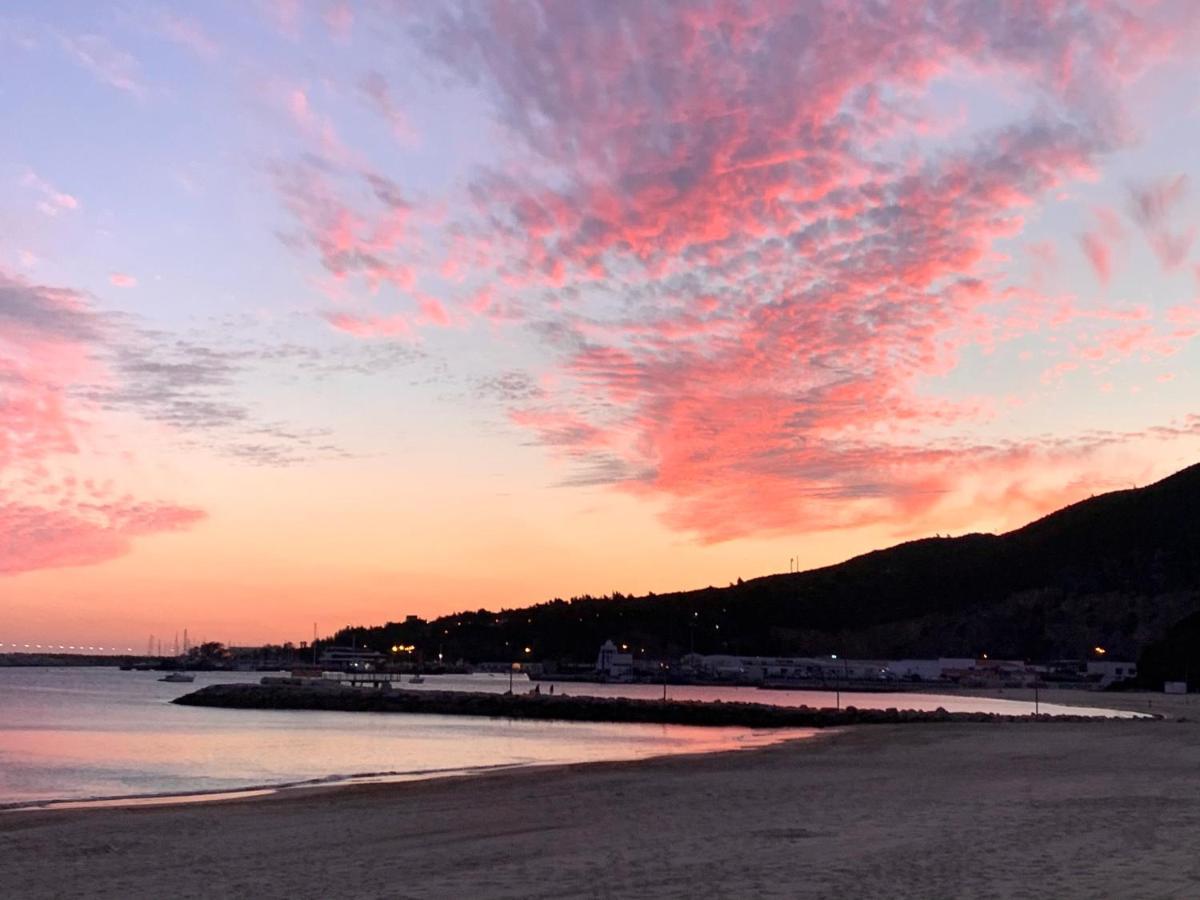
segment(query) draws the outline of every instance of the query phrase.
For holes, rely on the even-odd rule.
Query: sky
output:
[[[1200,460],[1200,246],[1195,240],[1200,119],[1200,3],[1139,2],[623,2],[71,2],[8,0],[0,15],[0,644],[145,646],[180,634],[237,644],[304,639],[339,627],[589,594],[663,592],[822,565],[915,537],[1005,530],[1095,493],[1147,483]]]

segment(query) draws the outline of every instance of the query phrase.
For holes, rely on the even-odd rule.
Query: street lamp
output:
[[[841,682],[835,680],[836,702],[837,709],[840,711],[840,692]],[[843,659],[842,661],[843,675],[843,680],[848,682],[848,662]],[[838,654],[831,654],[831,659],[835,661],[839,659]]]

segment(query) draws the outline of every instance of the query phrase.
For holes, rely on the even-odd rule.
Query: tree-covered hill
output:
[[[1146,647],[1166,639],[1175,625],[1200,610],[1200,464],[1150,486],[1110,493],[1076,503],[1010,533],[916,540],[811,571],[766,576],[728,585],[661,595],[561,598],[522,609],[462,613],[427,622],[414,619],[378,627],[343,629],[333,640],[386,651],[394,645],[415,645],[428,661],[441,653],[446,660],[592,660],[601,641],[611,638],[649,656],[697,652],[884,657],[976,654],[1031,659],[1083,657],[1093,646],[1104,645],[1113,657],[1137,657]]]

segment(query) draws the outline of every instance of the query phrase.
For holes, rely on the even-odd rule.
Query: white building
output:
[[[596,671],[612,680],[624,680],[630,678],[633,670],[633,657],[631,653],[621,652],[611,640],[607,640],[600,648],[596,665]]]
[[[1137,663],[1105,659],[1107,660],[1088,660],[1087,665],[1087,675],[1091,678],[1099,678],[1100,687],[1105,687],[1113,683],[1137,677]]]

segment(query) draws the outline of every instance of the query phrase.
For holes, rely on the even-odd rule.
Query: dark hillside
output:
[[[649,656],[695,651],[811,655],[836,653],[870,657],[989,654],[1017,658],[1081,657],[1098,644],[1123,657],[1136,656],[1145,647],[1164,638],[1176,623],[1200,609],[1200,464],[1147,487],[1110,493],[1076,503],[1010,533],[916,540],[811,571],[762,577],[722,587],[634,598],[620,595],[557,600],[523,609],[459,614],[428,622],[412,621],[368,629],[347,629],[335,638],[385,649],[396,643],[417,645],[427,658],[486,660],[520,659],[589,661],[602,641],[611,638]]]
[[[1109,493],[1069,506],[1004,536],[1003,540],[1030,566],[1039,582],[1052,582],[1077,591],[1122,590],[1133,593],[1155,593],[1200,587],[1200,465],[1194,465],[1148,487]]]

